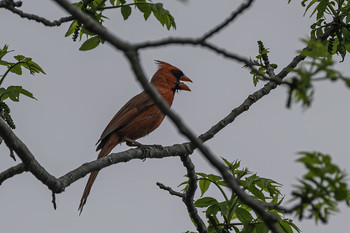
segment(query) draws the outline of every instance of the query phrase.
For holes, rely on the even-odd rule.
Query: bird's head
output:
[[[182,82],[192,82],[192,80],[187,77],[181,70],[176,67],[171,65],[171,64],[161,61],[157,60],[155,60],[159,67],[157,72],[154,75],[151,81],[152,84],[156,86],[165,86],[169,88],[175,93],[175,91],[182,90],[191,91],[191,89],[185,84]]]

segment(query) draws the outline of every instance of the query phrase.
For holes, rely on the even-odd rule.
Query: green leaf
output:
[[[320,1],[320,2],[317,7],[317,14],[316,18],[317,20],[321,18],[321,16],[322,18],[327,7],[328,1]]]
[[[257,198],[265,202],[265,197],[263,193],[264,192],[262,192],[255,187],[255,185],[250,185],[247,189]]]
[[[242,208],[237,208],[236,211],[236,215],[239,220],[245,225],[251,222],[253,218],[251,214],[246,210]]]
[[[121,13],[124,19],[124,20],[128,19],[128,18],[131,14],[131,10],[132,10],[130,6],[121,6]]]
[[[306,8],[304,13],[304,17],[305,15],[308,10],[317,0],[312,0]],[[302,3],[303,7],[304,6],[306,5],[304,3],[307,1],[303,0]],[[311,14],[310,18],[312,16]]]
[[[28,91],[22,88],[22,86],[9,86],[7,89],[3,88],[0,89],[1,102],[2,101],[8,98],[9,98],[13,101],[18,102],[20,94],[22,94],[26,96],[31,98],[36,99],[31,92]]]
[[[144,19],[147,20],[150,15],[152,11],[151,8],[151,4],[145,3],[141,4],[138,4],[136,5],[139,10],[144,14]]]
[[[41,67],[30,58],[26,57],[24,60],[24,62],[21,62],[21,66],[25,68],[30,71],[31,74],[37,73],[41,73],[46,74]]]
[[[215,184],[218,180],[219,181],[223,179],[219,176],[212,174],[208,174],[208,179],[214,182]]]
[[[289,224],[289,223],[283,221],[279,223],[280,226],[283,231],[284,232],[289,233],[293,233],[293,231]]]
[[[0,61],[8,52],[8,45],[5,44],[3,48],[1,49],[0,50]]]
[[[346,188],[344,189],[339,189],[335,190],[334,196],[337,201],[346,200],[347,196],[348,196],[348,192]]]
[[[199,199],[194,202],[195,207],[204,208],[202,207],[207,207],[211,205],[218,204],[217,200],[215,198],[209,197],[204,197]]]
[[[269,232],[269,228],[265,225],[267,224],[262,223],[259,223],[255,224],[255,229],[256,233],[267,233]]]
[[[245,225],[240,233],[252,233],[254,231],[255,225],[256,224],[247,224],[249,225]]]
[[[65,35],[65,37],[67,37],[71,35],[76,29],[78,25],[78,21],[76,20],[74,20],[70,25],[70,26],[67,31]]]
[[[207,216],[211,215],[215,216],[218,212],[220,210],[220,206],[216,204],[212,205],[211,205],[207,208],[206,213]]]
[[[201,192],[201,197],[202,197],[204,193],[208,190],[209,187],[211,182],[209,180],[205,179],[200,179],[199,181],[199,185]]]
[[[14,73],[18,75],[21,75],[22,74],[22,70],[21,65],[20,63],[17,63],[15,64],[11,67],[10,72]]]
[[[99,36],[95,36],[93,37],[92,37],[87,40],[83,43],[79,49],[79,50],[84,51],[90,50],[95,48],[99,45],[100,41],[100,40]]]
[[[20,62],[21,61],[25,59],[25,56],[21,55],[16,55],[18,56],[14,56],[15,59]]]

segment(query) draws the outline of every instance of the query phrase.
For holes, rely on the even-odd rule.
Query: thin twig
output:
[[[56,196],[55,192],[52,191],[52,202],[54,210],[56,210],[57,207],[56,202]]]
[[[20,1],[16,2],[9,0],[3,0],[1,1],[0,2],[0,8],[4,8],[20,16],[20,17],[35,21],[43,24],[46,26],[54,27],[55,26],[59,26],[63,23],[68,22],[73,20],[73,17],[71,16],[63,17],[58,20],[51,21],[43,17],[33,14],[26,13],[16,8],[16,7],[20,7],[22,4],[22,2]]]
[[[169,186],[165,186],[165,185],[159,182],[157,182],[156,185],[161,189],[165,190],[169,192],[169,194],[180,197],[181,198],[183,198],[184,195],[181,193],[174,190],[170,187]]]
[[[235,11],[224,21],[211,30],[204,34],[201,38],[202,41],[204,41],[216,34],[227,26],[231,23],[241,14],[250,7],[254,0],[250,0],[245,3],[241,4],[241,6]]]

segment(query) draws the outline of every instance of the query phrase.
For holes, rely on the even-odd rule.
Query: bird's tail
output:
[[[80,215],[87,200],[87,198],[89,194],[93,184],[99,172],[99,171],[100,170],[91,172],[87,183],[84,190],[83,194],[81,198],[80,203],[78,210],[79,211],[80,211],[79,215]],[[97,159],[99,159],[108,155],[111,151],[119,142],[119,138],[116,134],[112,134],[108,141],[105,144],[102,148],[99,154]]]

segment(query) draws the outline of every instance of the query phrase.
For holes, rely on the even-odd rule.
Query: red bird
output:
[[[106,127],[97,143],[97,147],[96,151],[101,150],[98,156],[98,159],[108,155],[115,146],[125,141],[128,145],[134,145],[141,146],[134,140],[145,136],[157,128],[163,120],[165,116],[159,109],[149,96],[144,91],[130,99],[120,110],[119,110]],[[181,90],[191,91],[189,87],[180,81],[192,82],[180,69],[165,62],[159,61],[155,62],[160,66],[152,78],[150,82],[156,89],[170,107],[172,104],[176,91]],[[82,196],[78,210],[81,212],[89,194],[92,186],[97,176],[99,171],[93,171],[90,175]]]

